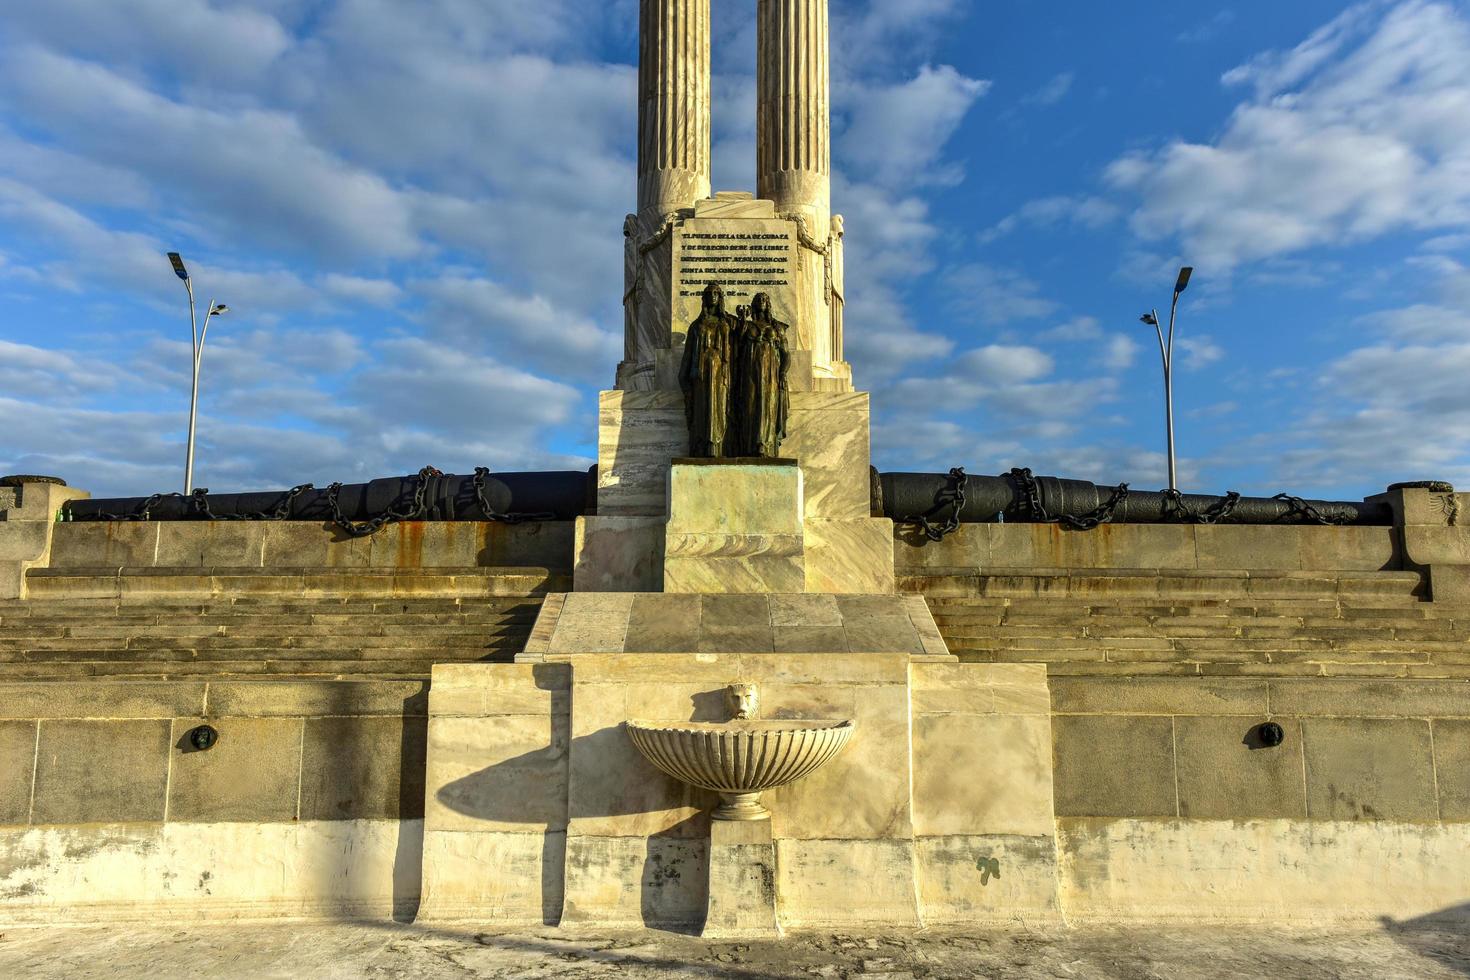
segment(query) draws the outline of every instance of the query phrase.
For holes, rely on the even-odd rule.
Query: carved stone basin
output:
[[[626,728],[638,750],[660,771],[687,784],[719,793],[724,803],[711,814],[715,820],[766,820],[770,813],[759,803],[759,793],[795,782],[828,762],[846,746],[855,730],[852,721],[735,720],[727,723],[664,723],[627,721]]]

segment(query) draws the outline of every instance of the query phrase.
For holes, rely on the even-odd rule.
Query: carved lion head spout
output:
[[[750,720],[755,718],[759,709],[759,698],[757,686],[753,684],[734,684],[726,688],[726,699],[728,707],[735,720]]]

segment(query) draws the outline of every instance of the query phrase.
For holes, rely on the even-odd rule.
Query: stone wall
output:
[[[56,524],[50,560],[52,568],[104,567],[381,568],[496,567],[571,568],[573,528],[571,521],[511,525],[486,522],[408,522],[391,525],[371,537],[348,538],[332,525],[302,522],[86,522]]]
[[[417,907],[422,828],[427,682],[260,681],[0,684],[0,917],[7,921],[167,916],[208,917],[226,914],[407,916]],[[206,752],[193,749],[188,734],[206,722],[218,731],[218,742]]]
[[[1389,527],[1223,526],[1107,524],[1091,531],[1072,531],[1054,524],[967,524],[940,543],[900,528],[896,544],[896,562],[900,576],[920,576],[953,570],[1064,569],[1276,570],[1403,570],[1401,529]]]

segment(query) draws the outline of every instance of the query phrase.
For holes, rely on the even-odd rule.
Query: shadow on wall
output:
[[[1446,968],[1470,977],[1470,902],[1407,920],[1397,920],[1384,916],[1380,921],[1386,933],[1407,949]]]
[[[457,813],[530,833],[541,832],[542,919],[546,925],[558,925],[563,912],[568,854],[567,831],[570,819],[585,821],[580,837],[589,847],[574,852],[571,860],[597,860],[604,874],[621,876],[631,883],[635,869],[623,864],[629,857],[618,845],[637,841],[642,847],[638,902],[644,926],[677,930],[697,924],[692,916],[703,916],[708,890],[707,848],[710,810],[718,803],[717,795],[683,785],[659,772],[638,752],[622,725],[609,726],[572,739],[570,732],[569,691],[563,680],[537,675],[538,686],[552,691],[552,744],[530,750],[446,784],[436,794],[438,802]],[[710,692],[692,697],[690,715],[694,721],[726,720],[723,692]],[[697,815],[649,833],[624,819],[686,807],[695,809]]]

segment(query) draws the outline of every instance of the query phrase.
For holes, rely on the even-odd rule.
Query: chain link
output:
[[[1162,514],[1165,522],[1191,523],[1205,525],[1213,525],[1226,520],[1231,516],[1242,499],[1242,494],[1229,490],[1226,495],[1202,511],[1191,510],[1184,502],[1184,495],[1176,489],[1162,491],[1164,502]]]
[[[923,515],[914,516],[896,521],[900,525],[918,526],[930,541],[941,542],[944,538],[958,530],[962,525],[960,517],[966,502],[966,492],[969,478],[962,466],[950,470],[949,475],[950,485],[940,496],[941,501],[946,494],[950,499],[951,510],[947,519],[941,523],[935,524]]]
[[[530,522],[541,522],[555,520],[556,515],[550,512],[528,513],[514,513],[500,514],[491,506],[486,495],[487,480],[491,474],[489,468],[477,467],[474,472],[473,485],[478,505],[487,520],[512,525]]]
[[[1277,523],[1289,523],[1294,518],[1300,517],[1306,521],[1326,526],[1339,526],[1351,523],[1351,519],[1345,516],[1327,516],[1302,498],[1284,492],[1275,495],[1272,499],[1289,505],[1289,509],[1277,519]]]

